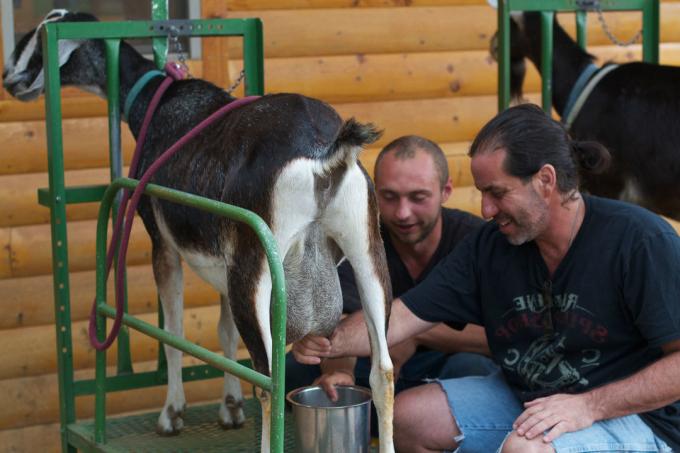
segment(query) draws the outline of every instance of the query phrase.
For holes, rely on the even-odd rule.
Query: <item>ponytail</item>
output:
[[[609,168],[611,161],[611,154],[603,145],[598,142],[592,141],[582,141],[572,140],[570,144],[574,159],[579,167],[586,172],[596,175],[601,174]]]

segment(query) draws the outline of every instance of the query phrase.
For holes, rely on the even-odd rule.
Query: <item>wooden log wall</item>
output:
[[[380,141],[360,157],[370,173],[380,147],[401,134],[419,134],[439,142],[446,153],[455,188],[449,205],[479,214],[480,195],[472,186],[466,149],[477,131],[496,111],[496,65],[488,56],[488,43],[496,28],[496,13],[481,0],[203,0],[202,17],[260,17],[264,21],[266,92],[298,92],[325,100],[335,106],[342,116],[375,123],[386,132]],[[49,212],[36,202],[36,188],[47,186],[44,105],[42,101],[26,104],[15,101],[5,91],[0,91],[0,292],[0,357],[0,443],[6,451],[58,451],[58,404],[51,275]],[[63,90],[66,181],[70,185],[101,183],[108,179],[106,106],[103,101],[72,89]],[[86,321],[94,293],[94,243],[97,206],[90,204],[68,207],[75,375],[91,377],[94,354],[87,341]],[[139,221],[133,231],[129,259],[130,312],[154,323],[157,298],[150,270],[150,243]],[[217,293],[187,270],[186,274],[186,336],[216,350]],[[202,61],[190,61],[191,72],[227,88],[242,68],[240,44],[237,39],[204,39]],[[661,62],[680,65],[680,0],[661,3]],[[589,18],[589,48],[601,60],[627,61],[640,59],[640,45],[622,49],[609,44],[595,17]],[[111,414],[160,408],[165,388],[111,395],[108,405]],[[135,369],[152,369],[157,348],[155,342],[132,333]],[[611,13],[606,16],[617,36],[625,38],[634,34],[640,26],[639,13]],[[186,385],[189,405],[220,397],[220,379]],[[527,81],[528,98],[538,102],[539,78],[531,66]],[[92,417],[93,398],[78,398],[78,416]],[[123,131],[124,160],[129,161],[134,144],[128,130]],[[562,21],[573,34],[573,21],[564,15]],[[108,356],[113,365],[115,352]]]

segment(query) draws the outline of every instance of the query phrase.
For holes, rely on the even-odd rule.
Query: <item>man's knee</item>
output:
[[[395,399],[394,418],[395,445],[398,451],[406,451],[410,452],[440,450],[453,450],[456,446],[454,439],[460,434],[455,421],[451,413],[446,395],[439,384],[433,383],[413,388],[400,393]]]
[[[530,440],[523,436],[518,435],[514,430],[506,439],[503,444],[501,449],[501,453],[554,453],[555,451],[550,444],[546,443],[542,440],[542,436],[538,436]]]

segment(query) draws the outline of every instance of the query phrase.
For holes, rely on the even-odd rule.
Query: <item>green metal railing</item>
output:
[[[584,49],[586,45],[586,19],[588,11],[594,11],[597,2],[601,11],[642,11],[642,34],[643,60],[652,63],[658,63],[659,55],[659,0],[498,0],[498,103],[500,112],[509,106],[510,98],[510,11],[537,11],[541,13],[541,24],[542,46],[541,61],[542,93],[542,107],[546,112],[550,112],[552,104],[553,20],[555,12],[576,12],[577,43]]]
[[[282,265],[272,233],[262,219],[247,210],[216,201],[151,184],[146,187],[145,194],[190,206],[246,223],[252,228],[262,243],[267,254],[273,286],[272,355],[272,378],[258,373],[249,368],[171,334],[125,313],[118,343],[118,363],[116,376],[106,376],[106,352],[96,352],[96,379],[74,380],[74,372],[70,304],[69,268],[66,204],[101,201],[97,230],[97,330],[100,340],[105,337],[106,317],[115,317],[115,310],[106,303],[105,249],[109,214],[118,215],[116,196],[120,188],[134,189],[138,181],[122,177],[122,165],[120,125],[119,52],[121,39],[152,38],[155,60],[160,68],[166,59],[168,32],[193,36],[242,36],[244,48],[245,94],[250,95],[264,94],[262,25],[260,19],[167,20],[167,2],[154,0],[152,11],[154,21],[73,23],[49,23],[42,29],[42,44],[45,80],[49,187],[38,191],[38,202],[50,208],[57,354],[58,358],[59,400],[63,451],[73,451],[77,448],[89,451],[105,448],[106,436],[105,412],[107,392],[127,390],[165,384],[168,380],[161,353],[158,370],[134,374],[130,352],[128,328],[132,328],[203,360],[208,364],[183,368],[184,381],[222,376],[225,371],[247,380],[272,394],[271,451],[283,452],[283,428],[286,301]],[[107,59],[107,81],[111,185],[66,187],[64,177],[64,158],[60,93],[61,88],[58,61],[58,41],[65,39],[100,39],[104,41]],[[94,434],[90,439],[77,434],[75,403],[76,396],[95,394],[95,420]]]

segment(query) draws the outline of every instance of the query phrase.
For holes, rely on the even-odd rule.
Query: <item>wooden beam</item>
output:
[[[0,136],[10,146],[3,146],[3,158],[0,162],[0,174],[13,174],[43,172],[47,171],[47,144],[45,123],[41,120],[0,123]],[[98,168],[108,165],[108,155],[107,146],[108,126],[106,117],[82,119],[67,119],[62,122],[62,127],[64,138],[64,161],[66,169]],[[130,160],[134,147],[135,142],[127,127],[122,127],[122,147],[126,164]]]
[[[203,37],[202,43],[203,78],[221,87],[228,87],[232,84],[228,67],[230,58],[230,51],[227,38],[221,37]],[[227,18],[227,1],[223,0],[203,0],[201,3],[201,17],[208,19]],[[242,39],[233,39],[241,47]]]
[[[244,11],[278,9],[319,9],[342,8],[371,8],[380,7],[384,8],[393,7],[446,6],[479,5],[487,5],[487,0],[288,0],[284,1],[276,0],[228,0],[227,5],[228,11]]]
[[[496,11],[485,4],[462,6],[439,6],[380,8],[355,8],[241,11],[231,13],[229,17],[259,17],[263,20],[265,33],[265,54],[267,58],[305,56],[446,51],[473,50],[486,50],[497,27]],[[680,42],[680,3],[665,3],[661,5],[660,24],[662,42]],[[607,21],[614,33],[624,39],[635,34],[640,28],[640,14],[635,12],[607,13]],[[612,45],[610,41],[603,32],[597,18],[593,15],[588,22],[589,43],[593,45]],[[237,58],[241,56],[240,44],[235,40],[230,39],[230,57]],[[562,21],[567,29],[573,29],[573,22],[565,14]]]
[[[6,278],[25,277],[51,274],[51,258],[50,225],[30,225],[17,227],[0,228],[0,238],[9,236],[10,270],[9,275],[3,274],[0,278]],[[68,231],[69,269],[74,272],[94,269],[95,259],[95,246],[96,220],[69,222]],[[129,265],[149,264],[151,250],[150,241],[140,219],[136,219],[132,229],[127,261]]]
[[[489,57],[487,50],[466,51],[421,52],[385,54],[319,56],[309,57],[269,58],[264,62],[268,93],[294,92],[321,99],[331,103],[362,102],[485,95],[495,95],[497,87],[497,66]],[[15,100],[0,101],[0,125],[4,122],[20,122],[44,119],[44,104],[42,100],[26,104]],[[106,105],[99,99],[89,94],[78,97],[65,97],[63,101],[65,119],[79,118],[102,117],[106,114]],[[588,50],[598,57],[598,62],[613,61],[639,61],[641,57],[641,46],[637,45],[624,48],[613,46],[593,46]],[[664,43],[659,51],[661,64],[680,65],[680,43]],[[238,59],[225,63],[218,61],[217,67],[228,72],[227,80],[235,80],[242,68],[242,61]],[[524,91],[533,92],[540,90],[540,77],[530,62]],[[9,171],[7,162],[0,164],[0,174]],[[242,96],[243,92],[241,87],[234,92],[234,96]],[[124,133],[129,134],[125,125]]]
[[[11,241],[11,228],[0,228],[0,279],[6,278],[10,278],[12,273],[11,268],[11,249],[10,245]]]
[[[0,349],[3,359],[3,365],[0,369],[0,382],[5,379],[42,375],[56,372],[55,328],[51,325],[0,330]],[[211,350],[216,351],[221,349],[217,334],[217,322],[220,316],[219,304],[187,309],[184,315],[184,325],[185,337],[189,340]],[[75,369],[90,369],[94,367],[95,356],[94,351],[89,342],[88,329],[88,321],[78,321],[71,324],[73,336],[73,355]],[[156,360],[158,342],[152,338],[130,329],[132,354],[135,361]],[[140,314],[138,318],[153,325],[157,325],[157,314]],[[115,366],[116,348],[111,348],[106,356],[110,366]],[[112,322],[108,322],[109,329]]]
[[[4,380],[0,381],[0,429],[9,430],[55,422],[59,420],[58,394],[57,377],[55,373],[46,375]],[[166,393],[166,385],[122,392],[112,392],[107,395],[107,416],[139,411],[160,413]],[[223,382],[220,378],[184,383],[188,405],[218,402],[221,395]],[[94,417],[94,398],[90,396],[76,398],[76,409],[80,420]],[[135,371],[150,371],[155,369],[155,362],[151,361],[134,363]],[[94,376],[94,370],[88,369],[75,372],[77,380]],[[242,383],[244,396],[248,397],[252,395],[252,384]],[[247,358],[246,350],[238,350],[238,358]],[[197,364],[197,360],[186,357],[184,364]],[[7,435],[4,431],[0,431],[0,445],[8,445],[1,440]],[[17,451],[50,451],[41,449],[27,449]],[[109,374],[115,374],[115,369],[110,369]],[[215,420],[217,424],[217,411]]]
[[[267,58],[278,57],[384,53],[482,49],[488,47],[488,42],[496,28],[496,15],[492,7],[480,6],[454,6],[434,7],[309,9],[293,10],[268,10],[233,12],[229,17],[258,17],[263,20],[264,34],[264,52]],[[234,59],[242,56],[240,45],[237,40],[229,39],[230,54]],[[455,38],[451,36],[452,30],[457,30]]]
[[[0,176],[0,205],[5,207],[0,214],[0,227],[39,224],[49,223],[49,209],[37,203],[37,189],[48,187],[48,173],[30,173],[28,174],[4,175]],[[67,172],[66,180],[70,186],[97,184],[107,184],[110,180],[109,169],[100,169],[76,170]],[[98,203],[86,203],[67,206],[67,217],[69,221],[73,220],[96,219],[99,208]],[[123,174],[127,174],[126,168]]]
[[[0,175],[0,206],[5,207],[0,213],[0,227],[31,225],[49,223],[49,209],[37,203],[36,192],[38,188],[47,187],[47,173],[29,173],[31,174]],[[441,144],[449,161],[451,172],[455,185],[469,185],[471,180],[468,176],[469,171],[461,172],[459,166],[458,157],[467,153],[468,142],[460,143],[445,143]],[[107,184],[109,180],[109,172],[107,168],[96,169],[70,170],[66,172],[66,180],[69,186],[74,186],[94,184]],[[94,203],[67,205],[67,217],[68,221],[91,220],[96,219],[98,214],[98,204]],[[361,153],[360,158],[371,174],[374,160],[380,148],[370,148]],[[126,167],[123,174],[127,174]]]
[[[3,315],[0,319],[0,330],[54,324],[52,275],[30,277],[0,279],[0,292],[3,296],[2,303]],[[157,312],[157,293],[151,265],[128,266],[128,312],[132,314],[153,313]],[[76,322],[88,319],[95,294],[95,271],[83,271],[70,273],[70,293],[71,319]],[[186,309],[219,304],[219,295],[209,284],[205,282],[186,266],[184,266],[184,302]],[[110,277],[106,299],[112,304],[114,300],[113,277]]]
[[[496,96],[482,96],[387,102],[336,104],[337,109],[346,118],[353,116],[362,121],[372,121],[387,132],[379,147],[393,137],[407,133],[416,133],[440,142],[466,141],[472,138],[480,126],[480,121],[486,121],[496,112]],[[3,159],[0,163],[0,174],[36,173],[46,171],[46,145],[45,124],[40,121],[0,123],[0,136],[6,137],[12,146],[3,150]],[[105,118],[64,120],[65,166],[68,170],[100,167],[107,164],[108,156],[102,137],[106,137],[108,128]],[[135,142],[127,129],[123,129],[122,137],[125,162],[129,162]],[[430,136],[435,128],[440,128],[434,137]],[[467,124],[467,117],[474,120]],[[407,128],[403,130],[403,124],[408,124]]]

